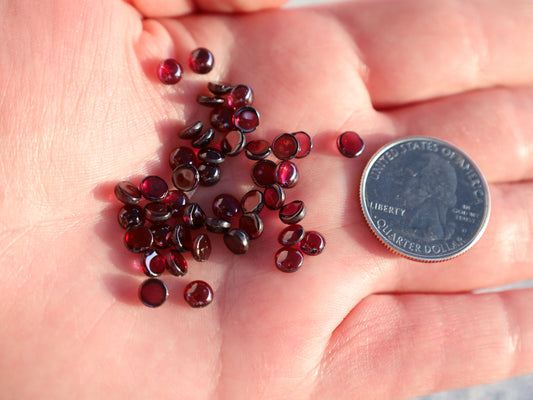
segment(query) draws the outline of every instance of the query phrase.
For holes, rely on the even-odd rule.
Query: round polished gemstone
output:
[[[218,96],[228,94],[233,88],[233,86],[220,83],[210,82],[208,82],[207,87],[209,91],[213,94]]]
[[[286,204],[280,208],[279,215],[280,220],[284,223],[290,225],[295,224],[301,221],[305,217],[306,213],[306,208],[304,202],[299,200],[297,200]]]
[[[215,134],[215,130],[211,128],[202,133],[197,139],[196,139],[191,142],[191,146],[195,148],[202,148],[208,146],[213,141]]]
[[[144,224],[145,220],[144,210],[140,206],[134,205],[124,205],[119,211],[118,216],[118,220],[119,224],[122,228],[126,229],[140,225]]]
[[[200,105],[213,108],[222,106],[225,102],[224,98],[220,97],[216,97],[206,96],[199,94],[197,97],[197,103]]]
[[[264,202],[266,207],[272,210],[276,210],[282,207],[284,203],[285,199],[285,193],[282,187],[278,184],[274,184],[266,187],[264,191]]]
[[[120,181],[115,187],[114,192],[117,199],[122,202],[126,204],[137,204],[141,199],[141,193],[136,185],[130,182],[126,181]]]
[[[175,187],[180,190],[186,192],[194,190],[197,186],[199,182],[199,173],[196,167],[190,164],[183,164],[174,169],[172,176],[172,180]]]
[[[140,285],[139,290],[139,297],[143,304],[149,307],[155,308],[163,304],[166,300],[168,296],[168,290],[165,284],[160,280],[155,278],[151,278],[146,280]]]
[[[251,173],[252,179],[257,186],[264,187],[271,185],[275,183],[275,173],[276,165],[273,161],[269,160],[260,160],[253,165]]]
[[[251,105],[253,101],[253,91],[249,86],[245,85],[237,85],[230,91],[227,97],[227,101],[230,106],[237,109],[238,108]]]
[[[197,280],[189,283],[186,287],[184,291],[184,297],[187,303],[192,307],[197,308],[204,307],[208,305],[212,302],[213,298],[213,290],[206,282]]]
[[[147,226],[142,225],[130,228],[125,232],[124,241],[127,248],[131,251],[135,253],[140,253],[145,251],[149,249],[153,242],[153,236],[151,231]]]
[[[177,225],[173,230],[168,237],[168,239],[174,246],[177,251],[181,252],[190,251],[192,248],[192,237],[191,233],[190,228],[186,227],[182,225]]]
[[[282,246],[289,247],[297,245],[301,240],[304,236],[305,232],[304,228],[300,224],[296,224],[285,227],[279,234],[278,237],[278,241]]]
[[[241,202],[241,208],[243,213],[247,213],[251,212],[259,214],[264,206],[264,196],[262,192],[258,190],[254,189],[248,192],[242,197]]]
[[[210,121],[211,125],[216,131],[224,133],[230,131],[234,129],[233,116],[234,112],[232,108],[227,106],[216,108],[211,112],[210,117]]]
[[[263,232],[264,226],[262,219],[257,214],[253,213],[246,213],[241,216],[239,220],[239,228],[247,233],[251,240],[259,238]]]
[[[207,261],[211,253],[211,242],[207,234],[201,233],[195,237],[192,244],[192,248],[191,253],[193,257],[196,261],[201,262]]]
[[[353,158],[361,155],[363,151],[365,146],[363,141],[359,135],[355,132],[351,131],[347,131],[338,136],[336,144],[339,151],[342,155],[349,158]]]
[[[168,186],[164,179],[157,176],[149,176],[144,178],[140,185],[140,190],[142,194],[147,200],[156,202],[164,200],[168,192]]]
[[[214,215],[218,218],[230,221],[239,213],[240,208],[240,204],[238,200],[233,196],[229,194],[219,194],[213,201],[212,208]]]
[[[152,232],[153,238],[153,242],[152,246],[157,248],[164,249],[170,247],[171,243],[169,242],[168,238],[172,230],[171,226],[165,223],[158,223],[151,226],[150,229]]]
[[[193,140],[197,138],[200,134],[202,129],[203,129],[203,124],[201,121],[197,121],[191,125],[187,126],[180,131],[178,133],[178,137],[182,139],[189,140]]]
[[[212,69],[214,65],[214,57],[212,53],[208,49],[204,48],[197,48],[189,54],[188,59],[188,64],[190,69],[194,72],[198,74],[205,74],[209,73]]]
[[[158,77],[161,82],[168,85],[177,83],[180,81],[182,74],[182,66],[174,59],[170,58],[161,62],[158,67],[157,72]]]
[[[221,143],[221,149],[224,155],[232,157],[237,155],[241,153],[244,148],[246,141],[244,134],[240,131],[234,130],[227,133]]]
[[[252,140],[246,144],[245,149],[245,153],[246,157],[252,160],[260,160],[264,159],[269,156],[271,152],[271,148],[269,142],[265,140]]]
[[[250,239],[247,233],[240,229],[231,229],[224,234],[224,242],[228,249],[235,254],[242,254],[246,253],[249,249],[249,243]]]
[[[201,162],[198,167],[199,179],[200,185],[205,186],[210,186],[214,185],[220,181],[221,177],[221,168],[217,165]]]
[[[196,166],[198,162],[197,157],[193,149],[187,147],[181,146],[176,148],[170,153],[169,160],[169,164],[171,169],[173,170],[180,166],[184,164],[188,164]]]
[[[314,256],[320,254],[324,250],[326,242],[323,236],[319,233],[315,231],[306,232],[303,238],[299,244],[300,250],[305,254]]]
[[[289,161],[280,161],[276,167],[275,172],[275,180],[278,184],[284,188],[291,188],[295,186],[298,181],[299,176],[298,171],[296,166],[293,162]]]
[[[207,217],[205,224],[208,231],[215,233],[223,233],[228,231],[231,227],[231,223],[228,221],[222,219]]]
[[[180,190],[170,189],[164,201],[164,203],[168,208],[174,216],[178,214],[189,201],[189,200],[186,194]]]
[[[166,257],[156,250],[147,250],[143,255],[141,264],[142,270],[144,274],[150,277],[155,277],[160,275],[164,272],[167,267],[167,262]]]
[[[297,155],[299,151],[299,146],[298,141],[293,134],[285,133],[280,135],[275,138],[272,144],[272,149],[274,154],[278,159],[283,160],[289,160],[293,158]]]
[[[183,224],[191,229],[198,229],[202,228],[205,224],[205,219],[206,217],[204,212],[201,208],[197,203],[190,203],[185,206],[183,210]]]
[[[144,209],[146,218],[149,221],[154,223],[166,221],[173,215],[171,211],[164,202],[152,202],[147,204],[146,204]]]
[[[186,261],[182,254],[175,250],[171,250],[168,257],[167,268],[170,273],[176,276],[182,276],[186,274],[188,270],[188,266]]]
[[[254,131],[259,125],[260,121],[260,117],[258,111],[252,107],[246,106],[240,108],[236,110],[233,116],[233,123],[235,128],[245,133],[249,133]]]
[[[221,151],[215,148],[209,147],[208,147],[201,149],[198,153],[198,158],[202,161],[211,164],[216,164],[216,165],[220,164],[224,162],[225,158]]]
[[[275,255],[275,262],[276,266],[280,271],[289,273],[297,271],[303,264],[303,259],[304,257],[301,251],[297,249],[288,247],[284,247],[279,249]]]
[[[300,131],[298,132],[293,133],[293,136],[297,139],[299,148],[299,150],[296,155],[295,158],[303,158],[307,156],[311,151],[313,147],[312,139],[311,138],[306,132]]]

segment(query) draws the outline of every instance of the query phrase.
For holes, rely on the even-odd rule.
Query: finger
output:
[[[529,311],[533,297],[533,290],[518,291],[478,295],[377,295],[367,298],[352,311],[333,333],[322,360],[315,398],[347,398],[398,399],[409,398],[429,393],[489,382],[533,371],[533,314]]]
[[[531,83],[533,78],[533,2],[518,0],[461,1],[445,0],[437,3],[419,0],[397,1],[390,0],[385,2],[365,2],[337,6],[335,14],[353,38],[354,43],[366,65],[366,81],[374,104],[378,107],[386,107],[418,101],[473,89],[501,85],[519,85]]]

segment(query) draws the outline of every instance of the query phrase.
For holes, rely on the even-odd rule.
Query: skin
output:
[[[532,260],[533,94],[533,2],[517,0],[452,1],[392,0],[358,1],[313,9],[252,11],[279,6],[281,1],[176,1],[0,0],[0,226],[2,278],[0,284],[0,387],[7,398],[42,399],[405,399],[437,391],[494,381],[533,371],[533,290],[473,294],[474,290],[533,278]],[[185,278],[165,277],[170,293],[167,303],[155,310],[142,306],[136,296],[141,277],[138,258],[125,250],[115,216],[120,206],[113,197],[113,186],[124,178],[137,183],[149,173],[169,178],[167,156],[178,143],[175,132],[187,123],[207,117],[207,112],[193,102],[208,80],[251,84],[263,122],[255,135],[270,140],[281,132],[308,131],[316,144],[310,156],[298,162],[301,180],[288,196],[305,200],[308,210],[303,226],[324,233],[328,246],[320,257],[306,257],[304,267],[295,274],[282,274],[273,265],[277,234],[282,227],[274,212],[264,212],[265,233],[244,257],[227,252],[218,236],[208,263],[190,262],[190,273]],[[358,204],[357,184],[366,161],[379,147],[392,140],[411,135],[433,136],[458,145],[477,162],[489,182],[492,199],[492,218],[482,240],[466,254],[445,263],[423,264],[396,256],[383,247],[367,229]],[[252,187],[243,156],[224,165],[222,182],[194,196],[207,211],[214,195],[225,191],[240,195]],[[205,309],[193,310],[182,301],[184,285],[197,278],[209,282],[215,290],[215,302]],[[366,141],[365,153],[356,160],[341,157],[333,146],[338,133],[356,129]],[[217,68],[207,76],[194,75],[186,68],[187,53],[200,45],[213,50]],[[158,82],[154,71],[159,61],[172,56],[184,64],[184,80],[170,88]]]

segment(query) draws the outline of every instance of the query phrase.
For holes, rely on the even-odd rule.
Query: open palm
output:
[[[274,1],[110,0],[103,2],[81,0],[0,1],[0,37],[0,170],[0,258],[3,270],[0,294],[0,386],[6,398],[273,399],[401,399],[449,388],[485,382],[533,371],[533,291],[476,295],[471,290],[531,278],[533,168],[532,91],[528,86],[533,80],[533,3],[517,1],[367,1],[309,10],[274,10],[232,15],[219,12],[275,6]],[[270,140],[280,132],[308,131],[316,145],[310,156],[298,162],[301,180],[287,195],[305,201],[309,212],[302,225],[323,232],[328,244],[322,256],[308,257],[299,273],[283,274],[273,266],[277,232],[282,228],[274,212],[264,211],[265,233],[243,257],[230,254],[217,237],[208,263],[190,263],[190,273],[183,278],[167,277],[170,299],[155,311],[141,305],[136,296],[139,283],[138,260],[121,245],[123,231],[116,225],[117,202],[111,198],[114,183],[125,178],[137,182],[148,173],[169,177],[167,154],[178,144],[177,129],[208,114],[194,102],[208,80],[252,85],[262,122],[254,136]],[[381,246],[366,227],[358,202],[358,183],[365,162],[376,149],[390,140],[411,135],[433,136],[457,144],[476,161],[490,182],[493,207],[491,221],[483,239],[465,255],[446,263],[424,264],[400,258]],[[212,50],[217,61],[213,73],[202,77],[186,71],[182,81],[171,88],[158,82],[154,70],[160,60],[172,56],[184,64],[188,53],[200,45]],[[197,194],[196,200],[206,208],[216,193],[227,192],[240,196],[250,188],[249,162],[243,157],[224,164],[222,182]],[[194,278],[208,281],[216,291],[213,304],[199,311],[188,307],[182,297],[183,287]],[[347,160],[334,150],[335,137],[344,130],[358,130],[368,145],[361,159]]]

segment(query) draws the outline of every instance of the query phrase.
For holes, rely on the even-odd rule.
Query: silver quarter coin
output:
[[[488,187],[479,169],[468,156],[455,146],[437,139],[424,137],[412,137],[395,141],[381,148],[371,159],[364,170],[361,182],[360,199],[364,215],[371,229],[380,240],[393,251],[414,260],[429,262],[442,261],[458,256],[473,246],[479,239],[487,226],[490,210],[490,203]]]

